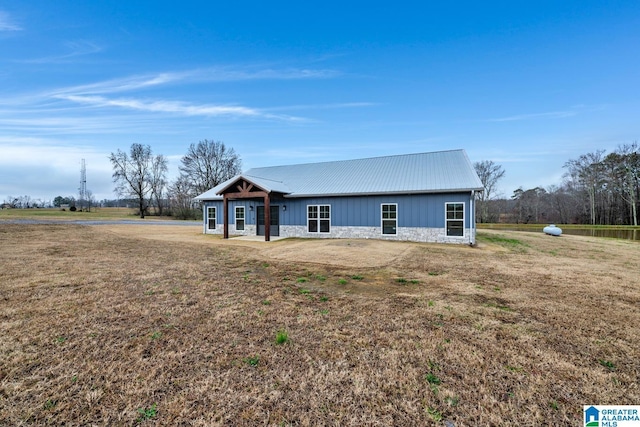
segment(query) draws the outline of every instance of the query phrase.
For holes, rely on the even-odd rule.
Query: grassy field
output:
[[[270,243],[229,241],[200,234],[200,227],[37,225],[0,223],[0,425],[259,425],[290,426],[491,425],[581,425],[583,404],[637,404],[640,400],[640,276],[640,243],[573,236],[554,238],[540,234],[486,230],[479,233],[479,247],[354,240],[284,240]]]
[[[0,209],[0,220],[5,219],[44,219],[67,220],[98,220],[121,219],[134,219],[139,218],[135,209],[123,208],[94,208],[89,212],[79,212],[81,211],[72,212],[67,209],[63,210],[59,208],[44,208],[40,209]]]

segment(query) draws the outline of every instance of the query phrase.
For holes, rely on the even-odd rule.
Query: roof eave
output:
[[[221,196],[202,197],[198,196],[193,199],[196,200],[203,202],[210,201],[218,201],[223,200],[223,197]]]
[[[300,198],[323,197],[341,197],[364,196],[398,195],[429,194],[456,193],[467,193],[477,191],[483,191],[483,188],[463,188],[459,189],[449,189],[427,190],[400,191],[380,192],[341,193],[321,193],[297,194],[295,193],[284,195],[284,198]]]
[[[402,191],[382,192],[371,192],[349,193],[317,193],[299,194],[293,193],[289,194],[283,193],[283,198],[301,198],[324,197],[345,197],[368,196],[402,195],[425,194],[461,193],[478,192],[484,191],[484,187],[479,187],[475,188],[463,188],[449,189],[427,190]],[[202,201],[212,201],[223,200],[223,196],[215,196],[203,198],[198,196],[194,199]]]

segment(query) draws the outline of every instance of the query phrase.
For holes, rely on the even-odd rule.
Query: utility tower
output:
[[[81,172],[79,192],[79,201],[82,206],[80,207],[84,207],[84,205],[87,201],[86,176],[86,166],[85,159],[81,159]]]

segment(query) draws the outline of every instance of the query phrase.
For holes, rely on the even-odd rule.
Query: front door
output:
[[[279,206],[270,206],[270,236],[279,236]],[[261,236],[265,235],[265,206],[257,206],[257,235]]]

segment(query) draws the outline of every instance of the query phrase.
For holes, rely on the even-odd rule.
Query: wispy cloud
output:
[[[128,77],[120,79],[115,79],[94,83],[57,89],[43,95],[57,98],[61,98],[72,95],[86,95],[107,94],[134,91],[170,83],[182,80],[186,77],[181,73],[161,73],[159,74]]]
[[[276,115],[267,113],[257,109],[241,106],[209,105],[199,105],[176,101],[148,101],[136,99],[109,99],[105,97],[99,96],[67,95],[57,95],[58,98],[67,100],[73,102],[86,104],[98,107],[117,107],[149,112],[164,113],[175,113],[188,116],[199,116],[216,117],[223,116],[277,119],[291,121],[301,121],[305,119],[290,116]]]
[[[265,68],[254,70],[250,69],[242,70],[237,70],[221,68],[213,68],[215,69],[202,70],[204,75],[211,79],[220,81],[243,80],[276,79],[280,80],[301,79],[315,79],[332,78],[341,74],[337,71],[329,69],[307,69],[293,68],[279,69]]]
[[[497,122],[518,121],[540,119],[557,119],[571,117],[575,116],[579,113],[574,110],[569,110],[565,111],[557,111],[540,113],[524,114],[517,115],[504,117],[500,118],[487,119],[486,121],[491,122]]]
[[[9,14],[3,11],[0,11],[0,31],[21,31],[22,29],[19,25],[14,22],[13,21],[9,15]]]
[[[77,112],[70,113],[69,109],[59,110],[45,108],[29,112],[18,113],[0,110],[0,129],[7,134],[17,134],[50,136],[54,135],[123,134],[129,134],[148,133],[150,127],[165,134],[175,132],[170,124],[164,121],[160,123],[150,114],[146,115],[116,114],[109,115],[103,114],[94,115],[88,114],[85,109],[90,107],[80,106]],[[0,143],[3,135],[0,132]]]
[[[255,66],[214,67],[133,75],[86,84],[54,88],[38,93],[18,94],[6,99],[0,99],[0,126],[13,131],[22,131],[32,134],[71,132],[77,134],[84,134],[93,132],[116,133],[126,128],[128,132],[147,128],[161,113],[165,119],[177,119],[188,117],[223,118],[294,123],[311,123],[312,119],[291,114],[295,110],[309,110],[370,107],[377,104],[366,102],[351,102],[327,104],[316,104],[258,108],[238,103],[203,102],[195,99],[178,99],[174,96],[167,100],[166,90],[168,86],[194,85],[198,87],[209,87],[219,82],[264,79],[300,79],[331,78],[340,74],[331,70],[315,70],[304,68],[292,68],[280,69],[265,67],[261,68]],[[98,51],[100,47],[90,42],[83,41],[70,44],[72,52],[67,57]],[[192,89],[180,93],[191,94]]]
[[[193,71],[186,71],[184,72],[169,72],[153,74],[133,76],[117,79],[113,79],[95,83],[61,88],[44,95],[46,96],[59,97],[67,95],[78,95],[107,94],[134,91],[167,84],[183,81],[192,76]]]
[[[15,62],[19,63],[34,64],[59,63],[63,63],[71,61],[79,57],[93,54],[101,52],[103,48],[95,43],[90,41],[82,40],[65,43],[65,48],[67,52],[59,55],[55,55],[38,58],[17,60]]]
[[[185,82],[190,84],[206,82],[218,82],[264,80],[324,79],[337,77],[340,73],[334,70],[324,69],[320,70],[292,68],[282,69],[247,67],[243,68],[221,67],[208,68],[158,73],[131,76],[84,85],[75,86],[58,89],[55,94],[106,94],[142,90],[156,86],[181,83]]]
[[[311,106],[298,106],[269,109],[260,109],[239,105],[200,104],[183,101],[143,98],[136,96],[114,98],[110,95],[129,92],[133,93],[167,85],[172,85],[267,79],[278,80],[331,78],[340,74],[336,71],[323,69],[292,68],[280,69],[269,67],[248,66],[246,67],[214,67],[172,72],[166,72],[131,76],[88,84],[61,88],[42,94],[43,98],[48,99],[62,100],[87,106],[106,108],[111,107],[155,113],[166,113],[187,116],[222,117],[265,119],[295,122],[307,122],[305,118],[282,114],[274,114],[274,111],[282,110],[336,108],[348,108],[368,106],[375,104],[361,102],[353,103],[327,104]],[[93,45],[88,44],[85,48],[89,50]]]
[[[365,102],[350,102],[346,103],[341,103],[319,104],[307,104],[286,106],[270,108],[269,107],[268,111],[293,110],[318,110],[335,109],[354,108],[371,107],[380,105],[379,103]]]

